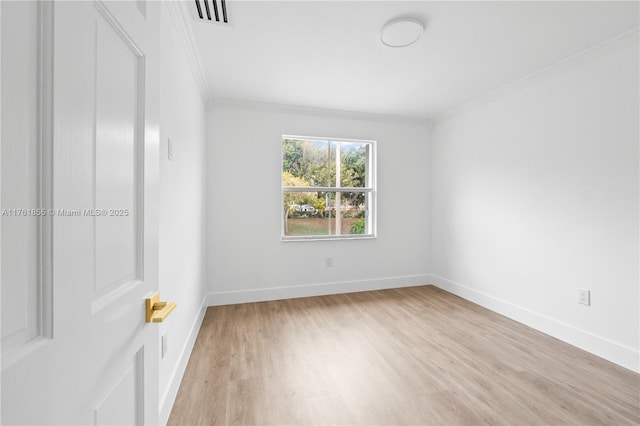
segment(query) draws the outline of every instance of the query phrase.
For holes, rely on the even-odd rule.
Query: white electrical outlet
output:
[[[578,289],[578,303],[583,305],[590,306],[590,290],[586,289]]]
[[[168,343],[167,332],[165,332],[161,337],[161,358],[164,358],[167,352],[168,348]]]
[[[333,265],[333,261],[332,257],[325,257],[325,267],[332,267]]]
[[[173,142],[169,137],[167,140],[167,152],[168,160],[173,161]]]

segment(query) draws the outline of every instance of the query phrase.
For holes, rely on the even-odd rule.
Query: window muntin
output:
[[[375,238],[375,142],[371,141],[301,137],[284,135],[282,145],[282,198],[283,204],[282,239],[287,240],[329,239],[350,238]]]

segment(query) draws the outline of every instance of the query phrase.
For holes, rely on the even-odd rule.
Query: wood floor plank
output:
[[[632,372],[432,286],[408,288],[214,307],[208,308],[169,420],[169,425],[210,425],[229,424],[260,425],[396,424],[428,425],[524,424],[529,425],[640,424],[640,376]]]

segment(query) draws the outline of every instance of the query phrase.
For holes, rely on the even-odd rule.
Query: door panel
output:
[[[140,402],[144,398],[143,391],[144,387],[141,378],[144,368],[144,357],[142,352],[138,352],[132,360],[130,364],[125,370],[123,375],[114,381],[113,386],[99,403],[95,409],[95,423],[98,425],[134,425],[143,424],[144,418],[144,414],[141,409],[144,405]]]
[[[144,58],[115,25],[103,16],[97,18],[96,45],[97,64],[96,69],[96,141],[95,199],[96,267],[96,296],[102,296],[141,278],[140,270],[142,266],[138,229],[141,210],[137,205],[141,194],[140,188],[143,166],[141,162],[140,148],[143,125],[143,109],[138,106],[144,104]]]
[[[11,104],[20,94],[5,91],[4,75],[2,91],[3,209],[6,198],[4,182],[19,182],[21,172],[36,182],[39,189],[51,184],[52,204],[46,207],[46,196],[36,200],[49,214],[38,223],[36,241],[41,241],[49,224],[53,234],[50,250],[39,250],[35,256],[27,251],[19,253],[16,270],[26,264],[51,265],[52,280],[39,280],[36,289],[43,297],[15,295],[4,290],[20,288],[20,274],[6,276],[3,252],[2,301],[6,303],[5,294],[37,310],[48,291],[52,293],[52,331],[26,344],[28,351],[7,351],[9,364],[2,357],[2,424],[152,424],[158,422],[158,325],[145,323],[144,299],[158,288],[157,184],[158,158],[157,103],[158,3],[148,2],[142,15],[139,2],[71,2],[39,3],[38,24],[43,35],[43,23],[52,20],[52,96],[45,90],[39,92],[38,109],[42,117],[29,125],[51,122],[51,135],[35,129],[40,149],[22,155],[40,166],[33,170],[10,169],[5,175],[4,152],[13,148],[17,141],[5,138],[5,104]],[[3,307],[2,322],[25,323],[24,317]],[[36,76],[42,78],[48,52],[39,52]],[[12,9],[1,2],[3,25]],[[52,169],[52,179],[40,179],[43,170]],[[8,33],[2,25],[3,56]],[[42,155],[42,147],[52,147],[52,156]],[[15,13],[22,13],[22,5],[17,4]],[[6,225],[3,217],[3,250]],[[24,64],[24,69],[29,71],[34,64]],[[39,316],[47,317],[45,308]],[[51,102],[51,108],[40,107]]]
[[[2,31],[13,35],[2,39],[2,64],[13,64],[2,69],[2,107],[3,117],[2,140],[20,142],[2,145],[2,224],[4,229],[2,239],[2,281],[7,283],[2,289],[2,349],[5,356],[22,348],[41,334],[40,320],[42,316],[39,302],[40,296],[39,237],[40,218],[23,215],[21,209],[34,209],[38,207],[40,198],[39,171],[39,124],[33,120],[39,116],[38,96],[39,76],[38,72],[40,23],[38,6],[34,1],[21,4],[9,2],[3,5]]]

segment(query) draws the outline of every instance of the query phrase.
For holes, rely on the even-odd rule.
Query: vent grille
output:
[[[225,0],[194,0],[196,8],[195,18],[205,22],[209,22],[228,23],[227,9]]]

